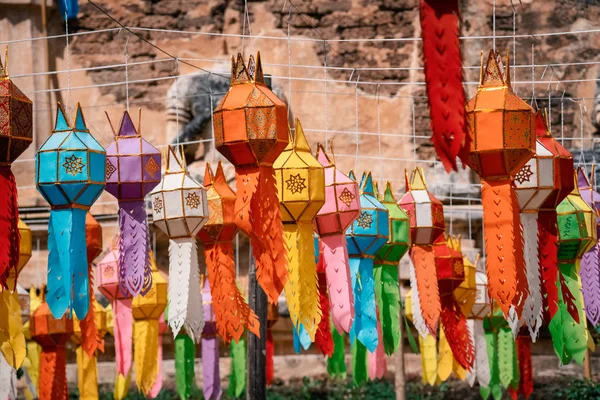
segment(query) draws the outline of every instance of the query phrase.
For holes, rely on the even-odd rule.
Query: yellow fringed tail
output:
[[[1,350],[8,364],[15,369],[19,369],[22,365],[26,355],[26,345],[21,316],[21,310],[17,291],[12,292],[5,290],[0,293],[0,314],[3,318],[0,318],[0,334]]]
[[[98,387],[98,373],[96,356],[91,357],[83,350],[82,346],[77,346],[76,351],[78,382],[79,395],[81,400],[96,400],[99,398]]]
[[[158,320],[154,319],[142,319],[140,320],[135,320],[133,336],[134,340],[134,362],[136,381],[137,386],[144,395],[147,395],[152,389],[158,374],[158,343],[159,329]]]

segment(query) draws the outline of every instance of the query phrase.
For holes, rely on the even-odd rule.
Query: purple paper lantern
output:
[[[119,200],[119,218],[120,232],[119,247],[120,251],[119,264],[119,288],[124,295],[134,296],[147,293],[152,285],[152,275],[148,255],[148,249],[149,241],[144,198],[161,180],[161,156],[159,150],[142,138],[140,126],[136,129],[128,112],[126,110],[121,121],[119,131],[115,135],[115,141],[107,149],[106,179],[107,183],[106,190]]]

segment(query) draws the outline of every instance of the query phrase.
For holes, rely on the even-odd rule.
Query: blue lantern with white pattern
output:
[[[86,213],[101,194],[105,186],[106,151],[90,133],[86,125],[80,105],[77,104],[75,118],[72,127],[67,121],[64,111],[59,103],[54,131],[37,151],[35,176],[37,189],[51,207],[48,229],[48,264],[47,301],[53,316],[59,320],[67,310],[73,310],[81,321],[86,316],[89,306],[89,283],[87,259],[85,227]]]

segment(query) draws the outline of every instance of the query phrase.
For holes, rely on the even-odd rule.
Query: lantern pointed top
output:
[[[506,53],[506,65],[503,65],[500,53],[494,50],[490,50],[487,61],[484,68],[483,59],[483,52],[481,52],[480,86],[481,87],[503,87],[507,86],[510,87],[510,75],[508,72],[509,60],[508,49]]]
[[[335,163],[333,159],[333,154],[330,160],[330,158],[327,154],[325,148],[319,143],[317,147],[316,157],[319,163],[325,167],[334,166],[335,166]]]
[[[214,182],[214,176],[209,162],[206,163],[204,178],[203,185],[206,187],[211,186]]]
[[[86,125],[82,110],[80,103],[77,103],[76,109],[76,113],[74,122],[73,127],[74,125],[75,130],[82,131],[87,131],[88,129]]]
[[[57,113],[54,131],[67,131],[71,129],[68,123],[63,109],[61,103],[60,105],[60,101],[57,106]]]
[[[347,176],[351,179],[355,181],[356,181],[356,179],[355,174],[353,170],[350,170]]]
[[[385,202],[396,202],[392,189],[391,184],[389,181],[387,181],[383,199],[384,199]]]
[[[407,190],[427,190],[424,174],[423,168],[417,166],[413,171],[409,182],[408,175],[406,176],[407,182]]]
[[[185,164],[183,154],[179,154],[180,153],[177,149],[178,146],[168,146],[167,161],[166,173],[180,173],[185,171]],[[178,157],[181,155],[181,159]]]
[[[118,136],[124,137],[127,136],[139,136],[139,134],[134,125],[130,115],[128,111],[125,111],[121,120],[120,128],[119,129]]]
[[[297,117],[295,123],[294,147],[298,151],[305,151],[310,152],[310,147],[307,140],[303,129],[300,121]]]
[[[265,84],[264,79],[264,75],[261,61],[260,52],[257,52],[256,60],[252,54],[249,58],[247,67],[244,61],[242,54],[238,52],[237,59],[232,56],[231,67],[232,67],[231,74],[231,85],[250,82]]]
[[[585,167],[579,166],[576,171],[577,179],[578,186],[583,189],[587,189],[591,187],[591,184],[589,179],[584,168]]]
[[[5,50],[5,61],[3,66],[1,56],[0,59],[0,79],[5,78],[9,78],[8,69],[8,45],[6,45]]]
[[[214,178],[214,182],[227,184],[227,180],[224,171],[223,165],[221,161],[219,161],[217,167],[216,173]]]
[[[377,200],[381,200],[381,198],[379,190],[378,183],[376,182],[373,183],[373,188],[375,197]]]
[[[573,195],[580,196],[580,194],[578,184],[578,173],[579,167],[576,171],[575,169],[573,176],[574,176],[574,187],[572,191],[569,195]],[[584,174],[585,176],[585,171]]]
[[[548,113],[546,108],[537,111],[536,117],[536,133],[537,137],[545,137],[549,138],[553,136],[552,135],[549,129],[549,124]]]
[[[363,177],[361,181],[361,192],[368,195],[375,196],[373,183],[371,171],[367,173],[363,173]]]
[[[460,253],[462,253],[461,235],[455,236],[450,234],[447,238],[447,242],[450,247],[456,251]]]

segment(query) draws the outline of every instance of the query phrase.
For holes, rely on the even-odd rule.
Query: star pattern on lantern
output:
[[[163,207],[163,201],[158,197],[156,197],[155,196],[153,205],[155,212],[159,213],[162,211]]]
[[[106,266],[103,271],[103,274],[105,278],[111,278],[113,277],[115,272],[113,267],[111,266]]]
[[[73,176],[78,175],[76,174],[82,173],[84,165],[82,162],[82,158],[78,157],[77,158],[74,154],[70,157],[66,159],[63,165],[67,173]]]
[[[525,165],[515,176],[515,180],[521,184],[525,182],[529,182],[531,177],[532,175],[533,177],[533,173],[531,170],[531,166],[529,165]]]
[[[115,171],[116,171],[116,167],[109,161],[107,161],[106,166],[106,179],[110,179],[110,178]]]
[[[297,175],[290,175],[290,177],[287,181],[286,179],[287,189],[291,191],[292,194],[298,193],[302,193],[302,192],[306,187],[305,183],[306,179],[305,178],[301,178],[300,174],[295,174]]]
[[[154,158],[149,158],[149,159],[144,168],[146,172],[152,176],[153,179],[156,173],[160,168],[156,162],[155,163]]]
[[[198,196],[196,192],[189,192],[187,196],[186,197],[186,205],[191,208],[194,209],[198,208],[201,202],[201,198]]]
[[[339,198],[339,200],[343,202],[346,206],[350,207],[351,204],[355,197],[355,195],[350,192],[347,188],[344,188],[344,189],[338,198]]]
[[[357,220],[357,223],[361,228],[366,229],[371,228],[371,227],[373,220],[371,214],[365,211],[363,211]]]

